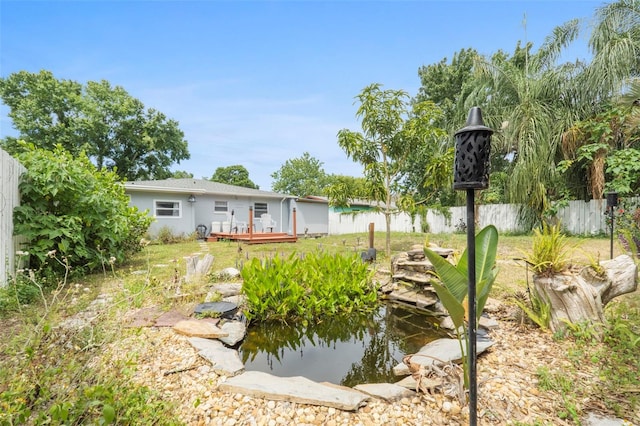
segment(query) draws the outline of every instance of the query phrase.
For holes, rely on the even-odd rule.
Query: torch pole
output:
[[[614,223],[615,219],[614,214],[615,207],[611,205],[610,210],[610,218],[611,222],[610,229],[610,259],[613,259],[613,250],[614,230]]]
[[[475,226],[474,189],[467,189],[467,195],[466,199],[467,209],[467,225],[468,281],[468,358],[469,388],[469,426],[475,426],[477,423],[477,366],[476,361],[477,357],[476,320],[476,266],[475,243]]]

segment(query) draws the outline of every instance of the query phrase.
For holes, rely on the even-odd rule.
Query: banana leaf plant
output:
[[[455,327],[455,332],[461,347],[464,375],[464,382],[467,389],[469,383],[467,359],[465,355],[468,351],[469,343],[466,322],[468,309],[467,305],[468,297],[468,254],[466,249],[456,265],[451,263],[435,252],[425,247],[424,251],[426,256],[433,265],[437,276],[441,282],[431,282],[442,304],[449,314]],[[495,266],[498,241],[498,232],[494,225],[489,225],[481,230],[476,236],[475,242],[476,264],[476,301],[477,305],[475,322],[479,320],[498,271]]]

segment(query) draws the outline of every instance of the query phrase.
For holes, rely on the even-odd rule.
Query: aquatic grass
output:
[[[346,312],[372,309],[377,299],[377,293],[372,281],[372,273],[367,264],[363,263],[355,253],[336,254],[318,250],[309,253],[300,254],[293,252],[286,257],[278,254],[271,258],[263,259],[254,258],[245,265],[241,273],[243,280],[243,292],[246,296],[249,308],[247,314],[250,319],[265,320],[273,319],[284,321],[295,319],[308,320],[323,316],[330,316]]]

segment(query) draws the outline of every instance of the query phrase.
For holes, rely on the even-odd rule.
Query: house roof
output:
[[[295,196],[231,185],[202,179],[184,178],[178,179],[154,180],[126,182],[124,184],[125,190],[129,192],[157,192],[180,193],[206,194],[229,195],[234,195],[251,197],[274,198],[296,198]]]

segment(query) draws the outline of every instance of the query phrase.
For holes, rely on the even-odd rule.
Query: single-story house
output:
[[[262,232],[260,220],[263,214],[271,215],[272,225],[266,232],[282,232],[293,236],[293,210],[296,209],[296,235],[313,234],[328,234],[328,202],[324,199],[299,199],[295,196],[225,184],[202,179],[183,178],[162,180],[124,182],[125,192],[130,196],[130,205],[135,206],[142,211],[147,210],[155,219],[149,231],[153,237],[164,227],[168,227],[174,235],[190,234],[206,228],[206,234],[213,232],[246,232],[251,211],[254,231]]]
[[[288,195],[225,184],[202,179],[184,178],[161,180],[125,182],[125,191],[131,198],[130,204],[148,212],[155,219],[150,229],[150,234],[155,235],[162,227],[169,227],[175,235],[196,233],[200,226],[205,226],[207,235],[211,232],[231,232],[234,227],[241,225],[247,226],[251,210],[253,225],[259,227],[262,214],[270,214],[273,222],[271,231],[292,234],[293,219],[292,215],[296,197]]]

